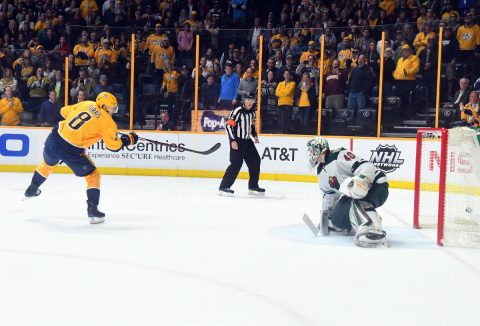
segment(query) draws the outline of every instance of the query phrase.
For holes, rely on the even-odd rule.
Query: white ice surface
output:
[[[300,219],[305,211],[317,222],[320,194],[315,184],[261,181],[268,194],[267,198],[247,198],[246,181],[240,179],[235,185],[236,199],[216,196],[219,180],[155,177],[103,176],[100,209],[108,214],[105,225],[89,225],[86,216],[84,181],[71,175],[52,175],[42,188],[41,197],[21,202],[23,192],[30,180],[30,174],[0,173],[0,326],[119,326],[123,325],[212,326],[383,325],[436,325],[480,325],[480,250],[436,247],[433,232],[412,230],[412,195],[410,191],[392,190],[389,200],[381,211],[391,248],[367,249],[354,247],[350,237],[315,238]]]

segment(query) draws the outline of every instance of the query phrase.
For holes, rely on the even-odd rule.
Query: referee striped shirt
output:
[[[232,111],[227,121],[226,130],[228,136],[231,141],[238,139],[243,139],[245,140],[250,138],[250,136],[256,137],[257,135],[255,128],[255,123],[256,115],[253,110],[248,110],[242,105]]]

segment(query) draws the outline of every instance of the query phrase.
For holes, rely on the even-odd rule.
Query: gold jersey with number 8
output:
[[[87,148],[103,139],[107,148],[110,150],[116,151],[122,148],[122,142],[117,136],[117,125],[107,111],[99,108],[94,101],[85,101],[72,105],[63,107],[60,112],[65,120],[59,122],[58,133],[67,142],[76,147],[83,148]]]

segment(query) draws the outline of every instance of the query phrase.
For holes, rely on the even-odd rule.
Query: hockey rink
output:
[[[413,191],[392,190],[385,206],[380,210],[390,244],[389,248],[370,249],[354,247],[351,237],[315,237],[300,219],[305,212],[318,222],[321,197],[317,184],[261,181],[259,185],[268,189],[266,198],[248,197],[246,180],[238,180],[233,188],[237,192],[233,198],[216,196],[219,180],[159,177],[103,176],[100,209],[108,215],[104,225],[90,225],[86,213],[85,181],[72,175],[53,174],[42,187],[42,196],[22,202],[23,194],[32,176],[27,173],[0,173],[0,325],[5,326],[154,326],[268,326],[435,325],[479,325],[480,249],[440,248],[436,246],[434,231],[412,229]]]

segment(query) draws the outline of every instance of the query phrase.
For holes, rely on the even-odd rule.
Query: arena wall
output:
[[[86,151],[103,174],[147,175],[221,178],[228,163],[228,141],[226,135],[222,133],[207,134],[203,133],[151,132],[137,132],[142,137],[171,144],[167,146],[141,141],[136,145],[114,152],[105,149],[102,141]],[[358,156],[371,161],[381,169],[386,172],[392,187],[413,189],[415,161],[415,143],[414,139],[369,138],[327,137],[332,148],[341,147],[353,150]],[[309,170],[306,143],[312,136],[270,135],[261,135],[257,147],[262,159],[262,179],[271,180],[316,182],[315,172]],[[5,128],[0,128],[0,171],[9,172],[32,172],[41,159],[44,141],[50,132],[49,128]],[[203,155],[187,152],[182,148],[189,148],[201,151],[209,149],[217,143],[222,144],[218,150],[208,155]],[[72,173],[66,166],[60,166],[56,172]],[[247,178],[245,165],[239,177]]]

